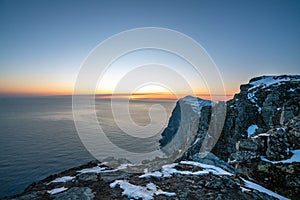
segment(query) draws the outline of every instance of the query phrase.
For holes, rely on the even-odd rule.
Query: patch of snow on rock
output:
[[[291,81],[291,78],[289,77],[281,77],[269,76],[265,76],[260,79],[256,81],[255,81],[249,83],[253,86],[247,90],[249,91],[259,87],[265,88],[275,84],[280,84],[282,83]]]
[[[251,93],[249,93],[248,92],[247,97],[253,104],[256,104],[254,105],[258,108],[258,112],[261,113],[262,108],[257,104],[257,97],[255,96],[255,92]]]
[[[61,177],[54,179],[56,180],[54,180],[49,183],[58,183],[62,182],[63,183],[68,182],[74,179],[76,177],[68,176],[63,176],[65,177]]]
[[[138,177],[141,178],[149,178],[154,177],[159,178],[163,176],[163,174],[162,173],[158,171],[153,171],[155,172],[149,172],[144,174]]]
[[[97,167],[88,168],[77,171],[80,173],[99,173],[104,171],[105,169],[105,167],[95,166]]]
[[[248,138],[252,136],[251,135],[255,133],[256,129],[258,129],[258,126],[254,124],[250,126],[249,126],[247,130],[248,136]]]
[[[110,185],[111,188],[115,188],[118,184],[122,190],[123,189],[122,195],[125,195],[129,198],[139,199],[148,200],[152,200],[154,197],[154,195],[158,196],[159,195],[164,195],[169,197],[172,196],[176,196],[176,194],[172,192],[166,192],[159,189],[158,190],[156,185],[152,183],[149,183],[145,186],[147,187],[142,186],[134,185],[124,180],[117,180],[110,184]]]
[[[179,100],[185,103],[189,104],[196,113],[200,113],[203,106],[207,106],[211,105],[211,101],[207,100],[205,100],[195,97],[191,96],[187,96]]]
[[[254,138],[256,138],[264,136],[267,137],[271,134],[266,133],[262,133],[260,134],[259,134],[255,136],[251,137]]]
[[[288,200],[288,198],[286,198],[276,193],[261,186],[257,184],[246,180],[242,178],[243,182],[244,180],[245,186],[245,187],[257,190],[261,192],[269,195],[279,199],[282,200]]]
[[[126,163],[125,164],[121,164],[120,166],[115,169],[107,169],[104,167],[97,166],[92,168],[83,169],[77,172],[82,173],[106,173],[113,172],[121,170],[127,169],[127,167],[135,166],[134,164]]]
[[[53,195],[64,191],[68,189],[69,188],[61,187],[60,188],[56,188],[48,191],[46,192]]]
[[[166,192],[159,189],[159,191],[158,189],[155,193],[156,196],[163,195],[169,197],[176,196],[176,193],[172,192]]]
[[[243,187],[239,187],[242,189],[242,192],[247,192],[251,191],[251,190]]]
[[[181,161],[180,164],[191,165],[203,168],[203,170],[195,171],[196,172],[188,171],[181,171],[174,168],[179,164],[177,163],[175,163],[168,165],[163,166],[163,168],[161,172],[160,171],[150,172],[144,174],[138,177],[141,178],[149,178],[153,177],[157,178],[166,177],[172,177],[173,174],[188,175],[194,175],[196,176],[204,174],[212,173],[218,175],[226,175],[231,176],[232,174],[218,167],[211,165],[201,163],[192,161]]]
[[[218,167],[211,165],[201,163],[192,161],[182,161],[180,163],[182,164],[186,164],[195,166],[205,169],[208,173],[210,172],[217,175],[227,175],[231,176],[232,174]]]
[[[275,164],[280,163],[287,163],[300,162],[300,149],[296,150],[290,150],[293,154],[294,155],[290,158],[285,160],[275,161],[271,161],[266,158],[264,157],[266,156],[261,156],[261,160],[267,162]]]

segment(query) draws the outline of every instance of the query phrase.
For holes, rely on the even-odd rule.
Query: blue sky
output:
[[[41,88],[52,88],[51,94],[58,90],[69,91],[73,86],[77,74],[83,61],[91,50],[98,44],[110,36],[125,30],[140,27],[162,27],[177,30],[193,38],[204,47],[211,56],[219,68],[228,91],[238,92],[239,85],[246,82],[252,77],[264,74],[300,74],[300,36],[300,1],[279,1],[275,0],[265,1],[145,1],[109,1],[31,0],[0,0],[0,93],[21,93],[24,88],[24,93],[30,92],[30,87],[34,92],[41,93]]]

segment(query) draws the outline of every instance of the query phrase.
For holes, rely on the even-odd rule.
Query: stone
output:
[[[61,193],[54,195],[53,194],[54,198],[55,199],[59,200],[63,199],[82,200],[92,200],[94,197],[94,195],[91,189],[87,187],[83,187],[81,188],[77,187],[73,187],[73,188],[67,190]]]
[[[96,182],[98,179],[98,177],[96,173],[85,173],[78,175],[78,180],[81,182],[86,182],[91,181]]]

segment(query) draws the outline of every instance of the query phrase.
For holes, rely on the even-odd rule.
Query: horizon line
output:
[[[153,92],[151,93],[118,93],[114,94],[110,93],[94,94],[96,99],[116,99],[123,100],[127,99],[134,100],[177,100],[186,96],[193,96],[204,99],[211,100],[213,99],[226,100],[226,101],[230,99],[235,95],[233,94],[224,94],[226,95],[218,94],[208,94],[198,93],[194,94],[180,93],[176,95],[171,93]],[[37,97],[66,97],[75,95],[73,94],[23,94],[9,93],[11,94],[0,93],[0,98],[7,97],[13,97],[17,98],[32,97],[32,98]],[[78,94],[83,96],[88,95],[92,95],[90,94]]]

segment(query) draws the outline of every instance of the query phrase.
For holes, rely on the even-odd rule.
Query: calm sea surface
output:
[[[0,98],[0,198],[9,195],[15,194],[23,191],[31,183],[42,179],[50,175],[87,162],[94,159],[88,152],[82,144],[76,131],[72,113],[72,101],[71,97],[41,97],[39,98]],[[140,126],[145,126],[150,123],[149,108],[155,104],[159,104],[164,107],[168,118],[175,104],[175,101],[163,101],[159,102],[153,101],[135,101],[130,103],[130,111],[133,121]],[[131,147],[139,144],[132,144],[132,141],[124,141],[118,133],[121,131],[116,125],[112,117],[109,107],[111,101],[105,100],[97,100],[96,105],[98,120],[105,131],[113,137],[116,135],[123,145]],[[159,136],[156,136],[150,145],[158,145]],[[117,106],[125,106],[124,102],[120,101]],[[109,152],[110,148],[102,150]],[[151,118],[155,122],[156,117]],[[134,133],[138,135],[142,133]]]

